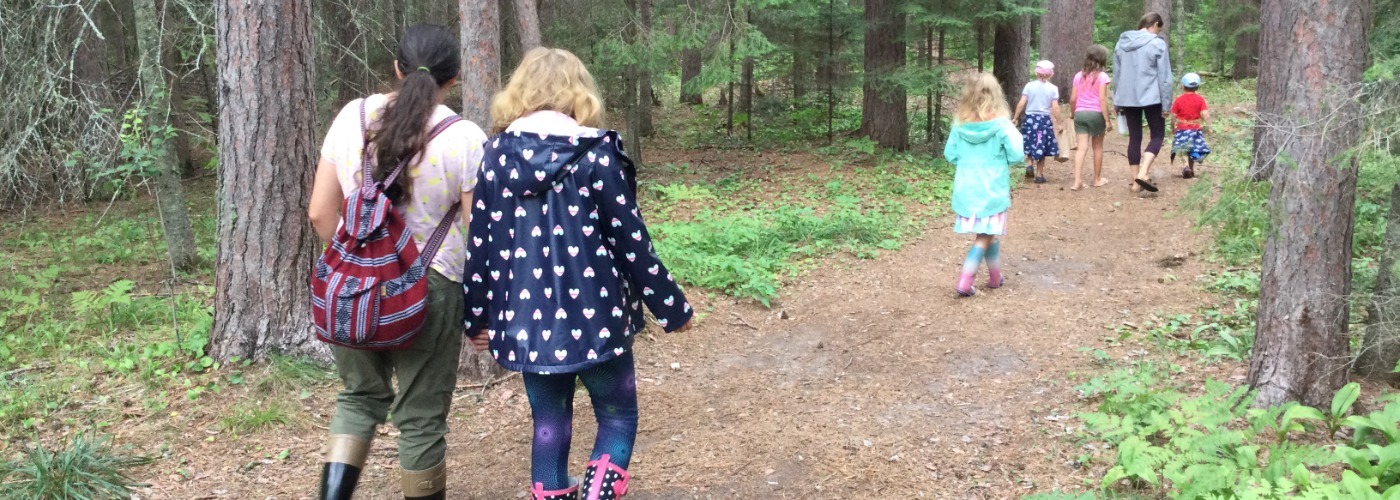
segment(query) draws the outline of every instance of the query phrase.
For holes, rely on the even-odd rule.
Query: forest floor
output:
[[[1217,267],[1205,259],[1210,239],[1176,211],[1190,183],[1164,162],[1155,170],[1162,194],[1143,198],[1128,193],[1124,139],[1110,138],[1105,170],[1109,186],[1070,192],[1070,164],[1050,163],[1049,184],[1025,184],[1015,191],[1010,231],[1002,246],[1008,285],[964,300],[953,297],[952,284],[969,242],[941,218],[901,249],[872,260],[847,259],[819,267],[789,283],[771,310],[733,299],[697,297],[697,309],[707,312],[696,328],[682,335],[644,335],[637,348],[642,421],[633,464],[633,498],[1014,498],[1034,492],[1081,488],[1103,472],[1079,465],[1083,450],[1067,436],[1078,424],[1074,415],[1088,406],[1073,388],[1084,374],[1096,371],[1094,357],[1080,348],[1101,347],[1117,328],[1171,313],[1190,311],[1210,299],[1198,279]],[[297,427],[238,437],[193,428],[175,447],[183,473],[151,478],[141,498],[307,498],[319,472],[317,452],[332,405],[334,383],[301,400],[311,415]],[[520,498],[528,485],[530,436],[529,408],[518,376],[487,387],[461,386],[453,413],[449,455],[450,498]],[[375,444],[359,498],[400,498],[392,427]],[[586,396],[577,399],[574,462],[586,461],[594,429]],[[1240,378],[1240,365],[1218,364],[1200,367],[1218,379]],[[1112,354],[1126,358],[1147,354],[1128,343]]]

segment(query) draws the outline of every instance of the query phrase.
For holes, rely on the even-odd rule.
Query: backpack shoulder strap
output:
[[[451,206],[425,244],[424,248],[420,255],[421,262],[425,265],[430,265],[441,245],[450,231],[459,212],[461,204],[459,200]],[[459,116],[454,114],[440,121],[431,131],[428,138],[428,143],[453,125],[464,120]]]

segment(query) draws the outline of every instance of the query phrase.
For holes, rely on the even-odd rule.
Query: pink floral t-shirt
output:
[[[460,202],[462,193],[470,192],[474,188],[482,157],[486,136],[480,127],[469,121],[464,120],[451,126],[431,141],[415,162],[409,166],[407,173],[413,181],[412,198],[402,205],[401,212],[420,250],[453,204]],[[355,100],[344,107],[331,125],[321,151],[322,159],[334,165],[343,193],[348,196],[358,191],[361,183],[364,140],[360,115],[360,100]],[[449,233],[431,263],[432,268],[452,280],[462,282],[466,253],[464,238],[467,228],[462,222],[461,214],[469,212],[469,207],[462,207]],[[378,122],[388,101],[388,95],[378,94],[365,98],[366,117],[371,131],[378,129]],[[444,119],[454,114],[452,110],[440,105],[426,127],[431,128]]]

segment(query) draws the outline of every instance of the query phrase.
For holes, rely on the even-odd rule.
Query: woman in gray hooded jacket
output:
[[[1122,33],[1114,51],[1114,90],[1113,101],[1126,121],[1129,135],[1128,160],[1135,177],[1131,190],[1136,192],[1141,188],[1155,193],[1158,189],[1151,182],[1150,171],[1153,161],[1160,151],[1165,135],[1165,118],[1173,99],[1173,77],[1166,41],[1159,35],[1164,27],[1162,15],[1148,12],[1139,22],[1138,30]],[[1142,144],[1142,125],[1145,118],[1151,135],[1144,154]]]

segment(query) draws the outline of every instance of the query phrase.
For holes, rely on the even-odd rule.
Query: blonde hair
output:
[[[988,121],[999,118],[1006,118],[1010,116],[1010,109],[1006,101],[998,80],[991,74],[984,73],[970,78],[960,98],[954,116],[956,122],[965,123]]]
[[[495,96],[491,105],[492,133],[503,132],[512,122],[533,112],[547,110],[559,112],[570,116],[585,127],[602,128],[604,119],[604,105],[592,76],[579,58],[570,52],[562,49],[538,47],[527,52],[502,91]]]

